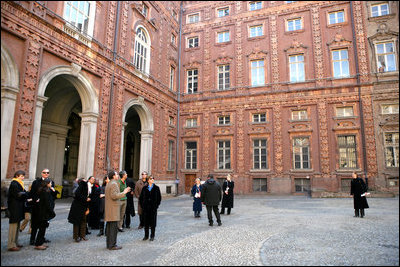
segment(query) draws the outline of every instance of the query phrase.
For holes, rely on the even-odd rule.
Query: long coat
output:
[[[222,187],[223,194],[222,203],[222,207],[231,208],[233,208],[234,200],[234,195],[233,191],[234,187],[234,182],[232,181],[225,180]],[[225,193],[225,192],[228,187],[228,194]]]
[[[209,178],[203,185],[203,187],[201,193],[201,199],[203,203],[207,206],[218,206],[220,202],[222,197],[221,193],[222,193],[220,184],[217,182],[212,178]]]
[[[139,201],[141,205],[144,218],[144,225],[147,226],[154,227],[156,226],[157,210],[161,202],[161,195],[159,187],[153,183],[153,187],[150,192],[148,189],[148,185],[144,186],[142,190],[141,194],[139,198]]]
[[[126,193],[127,199],[126,213],[133,217],[134,215],[135,217],[135,211],[133,197],[135,188],[135,184],[132,178],[127,178],[126,181],[126,185],[129,187],[131,187],[131,192]]]
[[[89,203],[89,208],[90,212],[88,216],[88,224],[91,228],[95,229],[99,228],[100,217],[99,213],[100,205],[100,196],[101,190],[99,185],[95,184],[92,187],[91,194],[90,192],[89,198],[91,199]]]
[[[109,222],[121,221],[120,220],[120,207],[121,203],[120,199],[126,196],[123,192],[120,192],[120,185],[118,181],[118,180],[113,179],[107,184],[105,192],[105,202],[104,221]]]
[[[140,196],[142,191],[143,187],[147,185],[147,182],[142,182],[144,181],[140,179],[136,184],[135,187],[134,194],[137,199],[139,199]],[[138,201],[138,214],[141,215],[142,215],[142,207],[140,203],[140,201]]]
[[[192,188],[191,190],[191,194],[193,197],[193,211],[202,211],[202,208],[201,197],[199,198],[194,197],[196,193],[200,193],[201,195],[201,191],[203,186],[200,183],[199,188],[196,183]]]
[[[17,223],[24,219],[24,204],[27,194],[26,192],[20,183],[14,180],[10,183],[10,185],[8,191],[8,201],[9,219],[9,223]]]
[[[87,200],[88,196],[88,187],[87,182],[81,180],[75,192],[73,202],[72,202],[68,217],[68,222],[76,225],[80,225],[85,216],[85,212],[89,206],[89,204]]]
[[[40,202],[36,202],[32,209],[32,215],[31,219],[33,228],[34,227],[39,227],[44,226],[42,225],[48,226],[48,222],[47,221],[55,217],[56,215],[54,211],[52,203],[53,199],[52,200],[52,195],[49,189],[45,188],[44,190],[37,194],[38,200]]]
[[[366,197],[363,197],[360,195],[366,192],[367,192],[367,187],[365,183],[362,179],[358,177],[359,178],[353,179],[352,178],[351,185],[351,193],[349,194],[353,195],[354,209],[362,209],[369,208],[369,206]]]

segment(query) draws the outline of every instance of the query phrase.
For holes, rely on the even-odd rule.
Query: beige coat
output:
[[[136,183],[134,193],[136,198],[139,199],[141,192],[143,188],[147,183],[148,182],[143,182],[143,180],[141,179]],[[141,215],[142,215],[142,208],[139,201],[138,202],[138,214]]]
[[[108,222],[115,221],[120,221],[120,207],[121,203],[120,199],[126,196],[123,192],[120,192],[120,188],[118,180],[117,180],[112,179],[107,185],[105,191],[105,202],[104,221]]]

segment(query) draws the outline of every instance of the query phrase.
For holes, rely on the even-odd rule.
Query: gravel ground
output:
[[[67,222],[67,218],[72,199],[56,199],[56,218],[52,220],[46,234],[51,241],[47,250],[39,251],[29,245],[29,235],[26,230],[20,234],[19,241],[24,247],[18,252],[7,252],[8,226],[8,218],[1,218],[1,266],[12,266],[57,265],[65,266],[106,265],[157,266],[169,265],[178,266],[230,265],[243,266],[263,265],[270,266],[291,266],[295,265],[312,266],[330,265],[343,266],[399,266],[399,198],[368,198],[370,208],[366,210],[366,218],[354,218],[353,202],[351,198],[310,198],[306,196],[235,196],[235,206],[230,215],[221,215],[223,226],[208,226],[207,213],[204,206],[200,218],[194,218],[192,210],[192,199],[187,195],[163,199],[159,209],[155,241],[142,241],[145,231],[137,229],[138,216],[133,217],[132,227],[118,234],[117,243],[123,250],[107,251],[105,237],[97,237],[98,230],[91,230],[92,234],[88,235],[89,241],[73,242],[72,235],[72,225]]]

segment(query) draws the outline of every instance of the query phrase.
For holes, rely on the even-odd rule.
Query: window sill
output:
[[[294,35],[305,32],[305,29],[304,28],[302,29],[297,30],[289,31],[286,30],[284,34],[287,35]]]
[[[225,46],[233,43],[231,42],[233,41],[225,41],[227,42],[215,43],[215,46]]]
[[[349,24],[348,23],[346,20],[346,22],[342,22],[338,23],[330,24],[327,25],[327,28],[340,28]]]
[[[386,15],[372,17],[368,17],[368,20],[372,22],[383,21],[384,21],[395,18],[396,14],[390,14]]]

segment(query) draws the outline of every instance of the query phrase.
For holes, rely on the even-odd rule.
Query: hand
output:
[[[87,202],[91,201],[91,198],[87,198]]]
[[[105,194],[100,194],[100,198],[106,197],[105,196]]]

